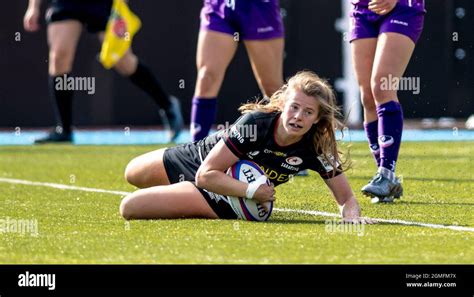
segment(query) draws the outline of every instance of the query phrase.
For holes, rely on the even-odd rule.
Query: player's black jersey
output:
[[[323,157],[316,154],[312,139],[313,133],[311,129],[299,142],[283,147],[278,145],[275,140],[275,136],[278,120],[281,114],[280,112],[268,113],[254,111],[243,115],[231,126],[227,129],[219,131],[195,143],[187,148],[194,148],[199,155],[200,162],[202,162],[217,142],[223,139],[228,148],[240,159],[253,161],[261,167],[269,179],[276,185],[286,182],[294,175],[304,169],[310,169],[319,173],[323,179],[327,179],[333,177],[333,168]],[[341,174],[339,170],[335,174]]]

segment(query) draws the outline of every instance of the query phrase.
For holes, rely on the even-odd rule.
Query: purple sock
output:
[[[380,164],[379,166],[390,170],[391,172],[395,172],[396,164],[400,146],[403,127],[403,114],[401,106],[397,101],[391,101],[378,106],[377,105],[378,125],[378,141],[380,148]]]
[[[200,140],[207,136],[210,130],[213,123],[215,122],[216,115],[217,97],[212,98],[194,97],[192,102],[191,121],[191,127],[192,141]]]
[[[376,162],[377,167],[381,166],[380,165],[380,150],[378,142],[378,120],[368,123],[364,123],[364,129],[368,139],[369,145],[369,147],[373,155]]]

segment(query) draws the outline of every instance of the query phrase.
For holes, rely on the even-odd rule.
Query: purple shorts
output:
[[[201,11],[201,29],[216,31],[233,35],[239,33],[239,39],[248,40],[260,40],[278,38],[284,37],[284,28],[282,18],[280,14],[279,0],[205,0],[204,5]]]
[[[350,41],[365,38],[377,38],[381,33],[388,32],[393,32],[402,34],[408,37],[415,43],[418,41],[423,29],[425,10],[417,7],[412,7],[398,3],[396,7],[389,13],[385,15],[379,15],[369,10],[367,6],[356,4],[350,14],[351,22],[351,37]]]

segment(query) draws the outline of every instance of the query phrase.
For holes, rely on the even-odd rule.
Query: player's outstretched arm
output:
[[[209,153],[208,155],[199,168],[196,174],[196,184],[197,186],[218,194],[237,197],[246,197],[248,184],[239,181],[227,175],[225,171],[239,160],[239,159],[226,145],[223,140],[220,140]],[[256,191],[252,199],[254,199],[261,203],[269,201],[274,201],[274,188],[263,183]]]
[[[356,223],[366,223],[370,224],[374,223],[372,220],[361,217],[361,213],[359,205],[355,197],[347,179],[344,173],[330,179],[324,180],[330,189],[334,196],[340,208],[342,217],[344,221]]]
[[[40,27],[39,23],[40,13],[41,0],[29,0],[28,8],[27,8],[23,21],[25,31],[32,32],[38,31]]]

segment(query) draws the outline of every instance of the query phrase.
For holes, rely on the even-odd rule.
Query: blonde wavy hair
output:
[[[342,119],[342,115],[336,101],[335,93],[327,80],[321,78],[315,73],[311,71],[302,71],[289,78],[285,84],[269,98],[265,98],[252,103],[243,104],[238,110],[242,113],[247,113],[253,111],[257,111],[269,113],[274,112],[282,112],[290,90],[297,90],[303,92],[304,94],[315,98],[319,104],[318,121],[311,130],[314,130],[313,143],[316,153],[322,156],[334,169],[333,174],[335,174],[340,164],[343,172],[350,168],[350,161],[348,156],[344,162],[341,158],[342,153],[337,149],[336,129],[340,129],[342,134],[343,123],[338,118]]]

